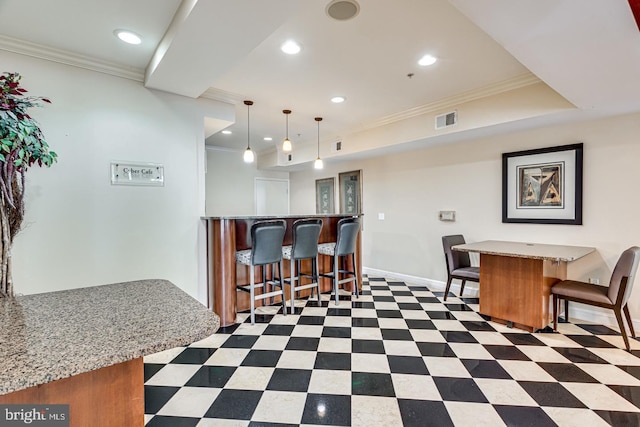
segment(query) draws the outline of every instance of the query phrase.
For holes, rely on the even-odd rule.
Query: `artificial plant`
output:
[[[11,249],[14,238],[21,228],[25,210],[25,175],[28,169],[35,164],[49,167],[57,160],[57,154],[50,150],[37,121],[28,114],[29,107],[41,106],[41,102],[51,103],[48,99],[36,96],[26,96],[27,90],[20,85],[21,77],[19,73],[5,73],[0,76],[0,235],[0,297],[13,297],[14,293],[11,271]]]

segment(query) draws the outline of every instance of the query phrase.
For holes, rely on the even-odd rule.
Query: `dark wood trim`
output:
[[[640,0],[629,0],[629,4],[633,15],[638,26],[639,31],[640,29]]]
[[[235,323],[236,311],[236,298],[237,298],[235,286],[236,278],[235,246],[236,238],[236,221],[232,219],[223,219],[215,221],[208,221],[211,232],[208,237],[212,243],[213,250],[211,258],[209,260],[210,269],[209,274],[209,290],[214,296],[213,310],[220,318],[220,326],[227,326]],[[229,284],[235,284],[232,286],[215,286],[220,283]]]

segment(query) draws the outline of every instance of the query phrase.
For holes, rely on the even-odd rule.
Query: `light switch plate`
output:
[[[454,211],[440,211],[439,214],[439,219],[442,221],[448,221],[452,222],[455,221],[455,216],[456,212]]]
[[[380,220],[384,220],[385,218],[385,214],[383,213],[378,213],[378,219]]]

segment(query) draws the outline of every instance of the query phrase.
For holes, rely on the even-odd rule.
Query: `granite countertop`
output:
[[[169,281],[163,280],[143,280],[137,281],[17,297],[13,300],[0,298],[0,395],[105,367],[171,348],[188,344],[203,339],[216,332],[219,326],[219,317]]]
[[[358,214],[303,214],[295,215],[291,214],[285,215],[239,215],[217,216],[204,216],[200,219],[206,220],[229,219],[276,219],[299,218],[315,218],[338,217],[357,217],[364,216],[363,212]]]
[[[482,254],[548,260],[574,261],[596,250],[592,247],[570,246],[520,242],[502,241],[495,241],[489,240],[453,246],[453,250],[464,252],[476,252]]]

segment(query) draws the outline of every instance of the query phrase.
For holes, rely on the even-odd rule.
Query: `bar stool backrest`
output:
[[[301,259],[315,258],[318,253],[318,242],[322,227],[322,219],[316,218],[318,219],[303,219],[295,221],[293,225],[293,233],[292,258],[296,260]]]
[[[252,265],[264,265],[282,261],[282,245],[286,228],[286,222],[283,220],[274,220],[272,221],[262,221],[254,223],[251,227],[251,237],[252,241],[251,258]]]
[[[335,256],[342,256],[355,253],[356,249],[357,236],[360,228],[359,218],[344,218],[339,221],[337,225],[338,230],[337,235],[337,240],[335,250]]]
[[[609,299],[615,303],[617,300],[620,287],[623,277],[627,277],[627,284],[624,296],[623,294],[622,306],[624,306],[628,300],[632,289],[636,271],[637,271],[640,258],[640,247],[634,246],[624,251],[617,262],[612,274],[609,286],[608,295]]]

